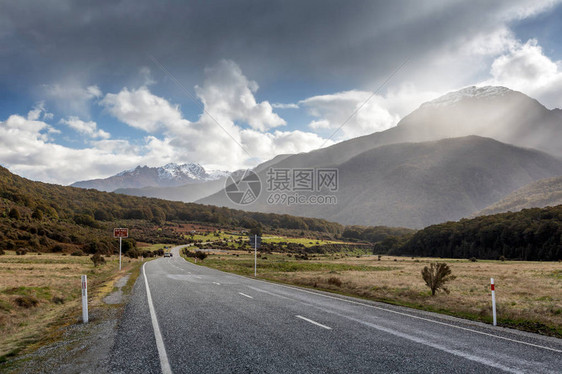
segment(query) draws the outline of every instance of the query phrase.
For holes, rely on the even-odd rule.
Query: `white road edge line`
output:
[[[239,294],[248,298],[253,299],[253,297],[249,295],[245,294],[241,292],[238,292]]]
[[[310,323],[318,326],[328,330],[331,330],[332,328],[328,326],[324,325],[312,320],[299,315],[296,315],[296,317],[306,321]]]
[[[233,276],[242,278],[256,282],[260,282],[264,284],[278,286],[303,292],[323,297],[363,306],[400,315],[433,323],[455,328],[491,337],[526,345],[555,352],[562,353],[562,350],[523,341],[492,334],[444,322],[434,320],[422,317],[377,306],[333,296],[311,291],[305,289],[287,285],[265,281],[265,280],[250,278],[236,274],[228,273]]]
[[[155,311],[150,291],[146,274],[145,270],[146,262],[143,266],[143,274],[145,282],[147,296],[149,308],[150,313],[158,352],[159,356],[161,369],[163,374],[170,374],[172,373],[171,369],[164,344],[160,330]]]
[[[444,322],[434,320],[422,317],[377,306],[333,296],[311,291],[296,287],[285,285],[278,283],[269,282],[259,279],[251,278],[236,274],[218,271],[218,272],[229,274],[230,276],[239,277],[244,279],[269,285],[274,285],[299,291],[312,294],[345,302],[352,304],[361,305],[367,307],[400,315],[433,323],[459,329],[486,336],[534,347],[559,353],[562,353],[562,350],[514,339],[509,338],[489,333]]]
[[[455,328],[479,334],[504,340],[522,344],[538,348],[552,351],[562,353],[562,350],[518,340],[505,337],[484,332],[435,320],[414,315],[385,308],[354,301],[310,291],[303,289],[285,285],[275,283],[275,285],[295,290],[341,301],[353,304],[359,305],[396,314],[433,323]],[[258,280],[267,284],[273,284],[262,280]]]
[[[217,285],[221,285],[221,283],[217,282],[213,282],[213,284]]]

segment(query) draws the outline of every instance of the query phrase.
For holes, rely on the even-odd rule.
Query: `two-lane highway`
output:
[[[162,258],[146,263],[122,318],[110,362],[112,372],[135,373],[438,373],[493,373],[497,372],[558,373],[562,372],[562,341],[432,314],[242,277],[191,264],[180,257],[176,246],[173,258]]]

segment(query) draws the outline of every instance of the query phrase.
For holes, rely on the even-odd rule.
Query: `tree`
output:
[[[92,262],[93,262],[95,267],[97,267],[99,265],[105,264],[105,259],[98,253],[96,253],[90,258]]]
[[[262,228],[260,224],[259,224],[250,229],[250,234],[251,236],[258,235],[256,236],[261,236],[262,234]]]
[[[20,219],[20,214],[18,209],[14,207],[9,211],[9,217],[13,219],[18,220]]]
[[[450,293],[443,285],[447,282],[455,279],[456,277],[451,275],[451,270],[446,263],[431,263],[429,267],[425,266],[423,270],[421,271],[423,279],[428,287],[431,289],[432,296],[434,296],[437,290],[442,289],[447,293]]]

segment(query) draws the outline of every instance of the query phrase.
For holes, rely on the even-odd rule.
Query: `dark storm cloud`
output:
[[[172,71],[191,84],[195,84],[204,67],[224,58],[235,60],[248,75],[259,82],[282,80],[286,77],[295,80],[347,82],[351,86],[374,80],[381,74],[386,74],[408,57],[422,59],[457,36],[494,27],[497,15],[515,1],[469,1],[432,2],[410,1],[339,1],[313,0],[301,1],[153,1],[139,0],[78,2],[72,1],[7,1],[0,1],[0,42],[1,73],[0,88],[14,90],[73,79],[84,84],[97,84],[107,88],[113,82],[122,85],[144,65],[157,70],[148,57],[153,54]]]

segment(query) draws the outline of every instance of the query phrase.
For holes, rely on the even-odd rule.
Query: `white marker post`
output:
[[[257,276],[257,235],[255,235],[254,240],[255,258],[254,275],[256,278]]]
[[[81,277],[82,293],[82,311],[83,323],[88,323],[88,305],[87,284],[87,275],[82,275]]]
[[[494,278],[491,278],[491,288],[492,300],[493,318],[493,326],[497,326],[496,309],[495,288],[494,282]]]
[[[122,260],[121,262],[122,252],[122,238],[127,238],[128,236],[128,228],[114,228],[114,236],[115,238],[119,237],[119,270],[121,270],[122,266]]]

